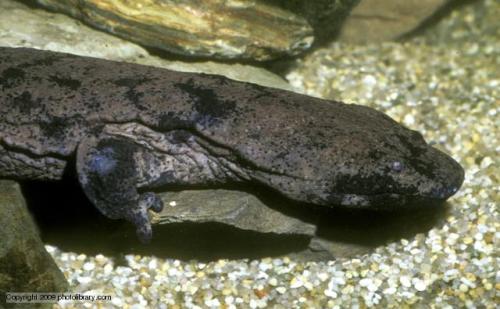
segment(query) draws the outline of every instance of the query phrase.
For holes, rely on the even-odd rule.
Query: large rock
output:
[[[313,28],[315,41],[316,44],[323,44],[332,41],[338,34],[345,20],[353,8],[360,0],[316,0],[312,1],[302,0],[263,0],[286,9],[300,16],[304,17]]]
[[[187,56],[267,60],[286,55],[295,55],[309,48],[313,40],[312,30],[306,20],[299,16],[290,12],[257,0],[185,0],[181,1],[171,0],[140,0],[136,1],[114,0],[90,0],[82,1],[70,0],[37,0],[37,2],[50,9],[68,14],[93,26],[146,46],[157,48],[170,52]]]
[[[161,196],[165,206],[162,212],[158,214],[153,213],[152,223],[163,224],[185,222],[195,222],[199,223],[212,222],[217,222],[233,226],[240,229],[256,231],[262,233],[270,233],[290,235],[294,234],[307,236],[311,237],[315,235],[316,226],[271,208],[265,204],[253,195],[244,192],[233,190],[224,190],[189,190],[178,192],[171,192],[163,193]]]
[[[386,41],[396,39],[409,32],[417,27],[439,9],[449,2],[449,0],[408,0],[404,1],[396,0],[362,0],[359,5],[354,8],[342,27],[338,40],[353,43],[362,43]]]
[[[13,0],[1,0],[0,5],[0,46],[29,47],[71,53],[84,56],[89,56],[113,60],[132,62],[161,67],[174,70],[190,72],[200,72],[224,75],[232,79],[250,82],[276,88],[290,89],[289,84],[280,77],[266,70],[248,65],[236,64],[226,64],[209,61],[191,62],[171,61],[149,55],[147,51],[138,45],[88,27],[77,21],[62,14],[50,13],[40,9],[34,9]]]
[[[46,251],[24,201],[18,184],[12,181],[0,180],[0,295],[0,309],[5,305],[5,292],[65,292],[69,289],[66,279],[51,257]]]
[[[155,238],[165,237],[160,227],[175,223],[215,224],[219,223],[239,229],[261,233],[262,237],[271,234],[278,236],[284,241],[288,238],[307,239],[300,248],[292,248],[286,253],[297,259],[308,261],[329,260],[340,258],[350,258],[368,253],[378,247],[403,238],[410,238],[419,233],[427,231],[446,216],[447,209],[444,207],[436,209],[424,209],[406,212],[380,213],[335,209],[311,208],[311,205],[298,204],[287,200],[272,192],[255,190],[248,192],[222,189],[218,190],[189,190],[177,192],[165,192],[160,194],[165,206],[160,214],[151,213],[153,225],[157,225]],[[190,233],[183,241],[192,242]],[[226,235],[217,235],[217,240],[224,239]],[[177,233],[174,237],[181,237]]]

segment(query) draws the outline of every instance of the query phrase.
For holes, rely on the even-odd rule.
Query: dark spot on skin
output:
[[[146,78],[141,79],[127,78],[122,78],[120,79],[119,79],[112,81],[115,85],[120,86],[131,88],[134,88],[150,80]]]
[[[248,83],[244,86],[249,90],[249,94],[250,93],[256,94],[253,96],[253,100],[257,100],[260,98],[266,98],[275,97],[274,93],[273,93],[272,89],[270,89],[260,85],[251,83]],[[278,102],[286,104],[290,103],[282,99],[281,98]]]
[[[324,143],[316,141],[317,140],[313,141],[312,140],[306,143],[305,142],[305,147],[309,148],[310,149],[324,150],[324,149],[328,148],[328,145]]]
[[[409,157],[411,158],[407,158],[407,159],[410,164],[415,170],[417,172],[421,175],[423,175],[427,176],[432,179],[433,179],[432,175],[434,175],[435,171],[435,169],[434,162],[429,162],[426,160],[422,159],[418,157]]]
[[[377,175],[373,174],[364,176],[359,172],[351,175],[337,175],[335,179],[335,186],[332,191],[332,194],[348,194],[365,195],[370,196],[390,193],[407,194],[412,194],[416,191],[416,187],[412,185],[402,186],[389,174],[390,169],[388,166],[385,171]]]
[[[19,66],[19,67],[23,68],[27,68],[35,66],[51,66],[55,63],[65,58],[76,58],[77,56],[72,55],[68,54],[58,53],[59,54],[51,55],[46,55],[45,57],[36,59],[32,62],[25,63]]]
[[[274,96],[271,90],[271,88],[265,87],[257,84],[251,83],[246,83],[245,85],[247,89],[249,89],[254,92],[260,94],[258,95],[263,95]]]
[[[171,135],[172,139],[170,141],[175,144],[178,144],[187,142],[192,135],[188,131],[180,130],[174,130]]]
[[[193,79],[189,79],[186,83],[177,83],[174,85],[187,93],[193,102],[193,109],[198,113],[197,122],[205,126],[216,125],[221,118],[229,118],[236,108],[236,101],[220,99],[213,89],[205,88],[194,83]]]
[[[190,128],[191,127],[191,123],[187,120],[182,118],[175,113],[171,111],[169,112],[160,114],[158,124],[158,129],[162,131],[168,131],[174,129]]]
[[[277,154],[275,158],[276,159],[280,160],[284,160],[289,153],[287,152],[282,152],[278,154]]]
[[[414,141],[409,140],[405,135],[400,134],[396,136],[399,140],[401,144],[405,146],[408,150],[409,149],[412,154],[412,156],[419,156],[425,152],[426,150],[426,145],[424,144],[423,143],[421,147],[419,144]],[[412,136],[415,137],[415,136],[416,135]]]
[[[225,77],[220,75],[202,74],[203,75],[208,77],[212,80],[217,82],[220,85],[225,85],[229,84],[229,79]]]
[[[374,161],[376,161],[382,158],[385,154],[381,151],[377,149],[371,149],[368,153],[368,157]]]
[[[359,175],[359,173],[355,173],[351,175],[344,174],[340,174],[335,177],[335,188],[333,188],[332,193],[355,194],[364,194],[367,192],[378,192],[380,184],[376,182],[372,182],[367,176],[366,178]]]
[[[94,97],[88,97],[86,104],[86,106],[89,110],[93,111],[97,111],[101,106],[101,103]]]
[[[99,125],[90,126],[88,131],[89,135],[93,135],[96,136],[100,134],[103,130],[105,126],[105,124],[97,124]]]
[[[42,99],[38,98],[36,100],[32,98],[32,94],[27,91],[24,91],[21,95],[14,98],[13,101],[14,106],[18,108],[20,112],[24,114],[28,114],[31,113],[32,109],[39,108],[41,104],[41,100]]]
[[[410,135],[409,139],[406,135],[400,134],[396,136],[400,142],[402,146],[410,151],[410,153],[405,159],[409,166],[413,167],[415,171],[432,179],[436,169],[435,162],[431,161],[426,158],[426,152],[428,151],[428,147],[425,142],[421,134],[415,131],[410,131]]]
[[[136,88],[137,87],[152,80],[144,77],[140,79],[129,78],[123,78],[111,81],[116,85],[122,87],[127,87],[128,89],[125,94],[126,98],[130,101],[140,110],[146,111],[148,107],[141,104],[140,100],[144,95],[144,93],[137,91]]]
[[[51,116],[49,120],[39,122],[40,129],[43,131],[44,135],[55,138],[61,138],[61,139],[65,136],[67,132],[66,132],[69,126],[68,119],[67,119],[63,117]]]
[[[62,59],[62,58],[54,56],[55,57],[47,57],[43,59],[39,59],[33,62],[32,65],[36,66],[40,65],[49,66],[53,65],[53,64]]]
[[[248,136],[248,138],[258,140],[261,138],[261,135],[257,133],[250,133]]]
[[[263,97],[266,98],[268,97],[268,94],[266,93],[256,93],[256,94],[253,98],[253,100],[257,100]],[[281,103],[285,102],[286,105],[286,102],[284,101],[283,100],[279,103]]]
[[[14,87],[20,84],[24,81],[25,76],[25,72],[23,70],[16,68],[9,68],[2,72],[2,73],[0,77],[0,84],[2,87],[2,89],[6,89]]]
[[[50,76],[49,79],[51,81],[57,84],[59,87],[63,87],[68,88],[71,90],[75,91],[79,89],[81,85],[81,82],[77,80],[69,78],[66,78],[54,76]]]

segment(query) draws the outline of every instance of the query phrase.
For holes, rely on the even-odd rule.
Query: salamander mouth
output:
[[[394,211],[403,209],[422,208],[442,204],[459,190],[460,186],[449,186],[451,187],[442,188],[431,191],[429,194],[415,194],[393,193],[381,193],[364,195],[360,194],[333,194],[329,196],[329,203],[333,205],[338,205],[352,209],[365,209]]]
[[[445,200],[447,199],[456,193],[457,193],[460,188],[460,185],[456,186],[453,186],[433,189],[429,195],[424,195],[425,197],[433,199],[441,200]]]
[[[445,199],[438,199],[433,197],[417,195],[409,195],[393,193],[380,193],[382,194],[366,195],[358,195],[344,194],[340,200],[339,205],[352,209],[365,209],[385,211],[395,211],[405,209],[413,209],[418,208],[433,207],[438,205],[444,203]]]

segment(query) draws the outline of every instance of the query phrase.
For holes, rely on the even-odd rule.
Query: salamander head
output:
[[[330,205],[340,205],[357,208],[375,208],[380,209],[414,205],[418,207],[444,201],[457,192],[462,184],[464,177],[464,172],[461,166],[451,157],[427,144],[419,133],[405,129],[401,127],[395,135],[383,135],[371,134],[361,135],[356,139],[351,139],[343,144],[343,151],[338,151],[338,144],[333,148],[328,148],[323,151],[331,154],[330,164],[320,163],[324,171],[317,170],[316,177],[308,178],[317,184],[308,187],[314,189],[306,193],[307,199],[317,204]],[[325,154],[321,154],[317,162],[322,162]]]
[[[286,170],[276,173],[261,172],[259,179],[292,199],[320,205],[331,206],[339,205],[355,208],[391,209],[397,207],[413,205],[417,207],[444,201],[457,192],[464,180],[464,172],[461,166],[451,157],[427,144],[419,133],[405,129],[405,134],[388,135],[382,140],[369,133],[360,136],[356,139],[349,138],[343,141],[339,137],[334,145],[320,150],[309,149],[299,155],[303,158],[309,156],[311,161],[307,160],[300,164],[296,157],[289,155],[290,162],[295,161],[292,165],[296,167],[290,174]]]
[[[350,153],[355,160],[345,159],[344,163],[329,185],[333,188],[330,195],[326,197],[325,202],[329,200],[335,204],[355,207],[390,208],[406,205],[424,206],[431,203],[444,201],[457,192],[462,184],[464,177],[464,172],[462,168],[456,161],[446,154],[427,144],[419,133],[404,129],[398,135],[392,136],[385,141],[375,140],[365,141],[365,145],[370,145],[371,151],[365,149],[360,153]]]
[[[310,115],[314,113],[320,115],[304,126],[300,125],[302,119],[288,121],[284,126],[286,130],[282,130],[270,121],[268,133],[247,147],[243,144],[241,153],[261,170],[255,173],[255,178],[292,199],[310,203],[328,206],[342,205],[348,207],[381,209],[407,206],[413,204],[420,206],[444,201],[457,192],[464,180],[464,172],[461,166],[449,156],[427,144],[418,132],[407,129],[382,113],[362,106],[344,105],[326,106],[323,111],[309,111]]]

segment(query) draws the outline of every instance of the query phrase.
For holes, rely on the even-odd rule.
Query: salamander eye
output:
[[[401,172],[404,168],[404,164],[402,162],[398,161],[393,161],[390,165],[391,170],[394,172]]]

